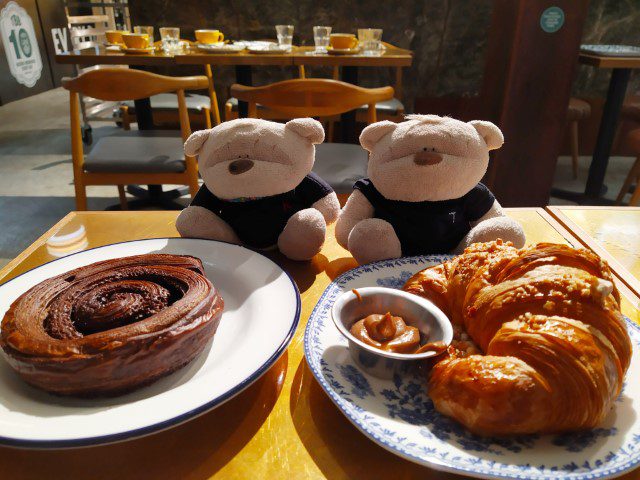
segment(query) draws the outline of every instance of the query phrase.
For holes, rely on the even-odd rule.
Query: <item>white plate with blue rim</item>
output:
[[[104,399],[77,399],[54,396],[29,386],[0,357],[0,444],[31,448],[65,448],[110,443],[150,434],[189,420],[227,401],[261,377],[286,349],[298,325],[300,314],[300,295],[292,278],[272,261],[259,253],[240,246],[208,240],[177,238],[160,238],[120,243],[87,250],[58,259],[29,271],[0,286],[0,320],[15,299],[37,283],[76,268],[107,259],[151,253],[164,253],[195,256],[202,261],[206,275],[220,292],[225,302],[224,312],[213,340],[198,357],[187,366],[151,385],[122,396]]]
[[[628,330],[632,340],[634,352],[623,390],[612,411],[600,427],[589,431],[558,435],[536,435],[490,438],[473,435],[458,423],[438,413],[426,392],[425,381],[416,374],[385,380],[370,376],[359,369],[348,352],[347,342],[331,320],[331,309],[337,297],[346,291],[369,286],[400,288],[414,273],[447,260],[449,256],[419,256],[379,262],[358,267],[341,275],[328,286],[309,318],[304,337],[305,356],[312,372],[324,390],[345,416],[368,438],[391,452],[417,463],[439,470],[482,478],[508,478],[546,480],[565,479],[580,480],[608,478],[618,476],[636,467],[640,461],[640,417],[634,409],[634,402],[640,401],[640,382],[630,380],[640,378],[640,327],[627,319]]]

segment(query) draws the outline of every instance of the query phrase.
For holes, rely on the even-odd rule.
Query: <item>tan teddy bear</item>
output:
[[[295,260],[308,260],[319,252],[325,239],[326,225],[335,221],[340,209],[336,195],[328,184],[311,172],[315,158],[315,145],[324,141],[324,130],[319,122],[310,118],[298,118],[283,124],[257,119],[240,119],[223,123],[213,129],[194,132],[184,145],[186,155],[198,155],[199,171],[205,182],[191,203],[178,217],[176,226],[181,236],[207,238],[245,245],[259,249],[268,249],[277,246],[284,255]]]
[[[503,136],[498,127],[487,121],[463,122],[452,118],[433,115],[409,115],[406,121],[399,123],[384,121],[373,124],[364,129],[360,137],[360,143],[369,153],[368,177],[357,182],[336,224],[336,238],[341,245],[349,250],[357,261],[362,264],[378,260],[411,255],[459,252],[472,243],[501,239],[513,242],[518,249],[525,244],[524,232],[518,223],[504,215],[501,206],[486,186],[479,182],[487,170],[490,150],[499,148],[503,143]]]

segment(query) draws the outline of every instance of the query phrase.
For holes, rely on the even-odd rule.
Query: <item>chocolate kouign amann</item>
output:
[[[223,300],[211,282],[205,277],[201,261],[195,257],[163,254],[147,254],[98,262],[46,280],[33,287],[13,302],[2,321],[0,343],[4,358],[27,383],[55,394],[88,397],[119,395],[151,383],[191,362],[202,350],[215,333],[223,311]]]

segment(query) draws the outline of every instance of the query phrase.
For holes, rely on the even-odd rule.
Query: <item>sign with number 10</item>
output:
[[[14,1],[10,1],[0,12],[0,33],[11,73],[19,83],[32,88],[40,77],[42,69],[42,63],[32,21],[27,12]]]

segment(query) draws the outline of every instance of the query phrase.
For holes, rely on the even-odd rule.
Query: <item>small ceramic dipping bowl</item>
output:
[[[332,309],[332,319],[343,336],[347,338],[351,356],[361,369],[374,376],[385,379],[393,378],[396,373],[403,374],[416,367],[419,362],[439,354],[432,351],[415,354],[407,354],[384,351],[366,344],[353,336],[350,332],[352,325],[361,319],[373,314],[383,314],[389,311],[392,315],[402,317],[407,325],[415,327],[421,332],[421,344],[440,341],[448,345],[452,342],[453,334],[452,326],[446,315],[430,301],[415,295],[399,290],[381,287],[356,288],[360,298],[351,291],[341,294],[336,300]]]

